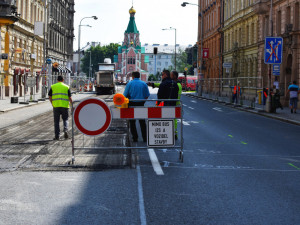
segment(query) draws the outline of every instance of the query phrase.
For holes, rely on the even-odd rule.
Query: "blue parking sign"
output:
[[[283,41],[282,37],[266,37],[265,40],[265,45],[264,60],[265,64],[281,64],[282,62]]]

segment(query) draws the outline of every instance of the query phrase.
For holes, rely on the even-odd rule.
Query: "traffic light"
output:
[[[155,46],[153,50],[155,55],[157,54],[158,50],[157,46],[156,48]]]

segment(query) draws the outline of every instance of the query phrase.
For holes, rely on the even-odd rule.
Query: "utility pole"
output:
[[[267,112],[271,112],[271,92],[270,94],[271,86],[271,76],[272,64],[269,65],[269,69],[268,86],[268,95],[266,105],[266,110]],[[271,37],[273,37],[273,18],[272,20],[273,14],[273,0],[271,0],[270,11],[270,23],[271,33]]]
[[[200,13],[199,14],[201,17],[200,32],[201,30],[201,42],[200,59],[200,81],[199,83],[200,87],[198,87],[198,96],[201,97],[203,92],[203,78],[204,78],[202,73],[203,53],[203,20],[202,5],[200,1],[199,9]]]

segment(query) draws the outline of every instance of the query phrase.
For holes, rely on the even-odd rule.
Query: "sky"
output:
[[[197,22],[198,7],[193,5],[181,6],[182,2],[187,0],[133,0],[133,6],[136,11],[135,18],[136,24],[140,34],[140,40],[142,45],[146,43],[151,44],[164,44],[175,45],[175,30],[164,31],[161,29],[173,27],[177,29],[177,44],[184,45],[195,44],[197,40]],[[74,33],[75,37],[74,42],[74,50],[78,50],[78,29],[80,21],[83,17],[97,16],[98,20],[87,18],[82,21],[81,25],[89,25],[93,27],[81,26],[80,44],[81,48],[85,46],[87,42],[101,42],[101,46],[111,43],[121,43],[124,38],[124,33],[127,28],[130,16],[129,11],[132,5],[132,0],[76,0],[75,4]],[[190,3],[197,4],[197,0],[191,0]]]

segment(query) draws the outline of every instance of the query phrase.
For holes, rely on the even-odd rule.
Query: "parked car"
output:
[[[195,91],[196,89],[197,81],[197,77],[195,76],[187,76],[185,79],[185,76],[180,76],[179,75],[178,80],[181,84],[182,85],[182,89],[188,91]],[[186,81],[187,79],[187,83]]]

